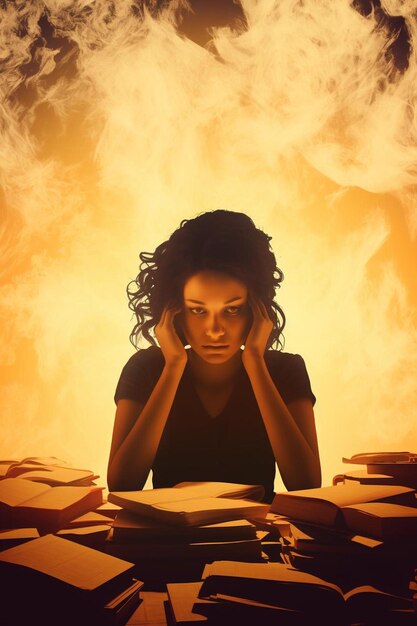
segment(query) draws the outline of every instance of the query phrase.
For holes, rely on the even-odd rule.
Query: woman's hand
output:
[[[253,316],[253,320],[252,325],[245,342],[245,348],[242,354],[242,361],[245,366],[252,360],[263,358],[267,343],[273,328],[273,322],[269,317],[264,303],[251,292],[248,293],[248,302],[251,308]]]
[[[185,365],[187,362],[187,353],[175,329],[174,323],[174,319],[176,315],[181,312],[182,308],[174,305],[166,305],[161,315],[161,317],[158,323],[155,327],[155,334],[161,349],[167,365]]]

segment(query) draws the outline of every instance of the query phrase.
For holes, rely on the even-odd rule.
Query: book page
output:
[[[24,466],[17,466],[11,469],[8,474],[10,477],[19,476],[19,478],[29,480],[41,482],[52,485],[57,484],[69,484],[77,481],[89,479],[94,480],[92,479],[98,477],[88,470],[81,470],[69,468],[63,468],[51,466],[43,466],[39,467],[23,465]]]
[[[187,489],[199,486],[200,492],[200,497],[212,497],[243,498],[249,498],[257,500],[261,500],[264,495],[264,487],[261,485],[250,485],[233,483],[219,482],[182,482],[175,485],[175,488]]]
[[[223,495],[232,494],[236,498],[240,493],[242,498],[247,493],[256,493],[259,488],[258,486],[216,482],[195,482],[193,483],[180,483],[175,487],[122,492],[116,491],[109,493],[109,500],[112,501],[112,496],[117,496],[117,502],[126,501],[136,502],[151,505],[167,502],[180,501],[193,498],[199,498],[218,497]]]
[[[318,585],[332,589],[342,595],[341,589],[336,585],[311,574],[291,568],[284,564],[278,563],[249,563],[229,561],[216,561],[216,562],[206,565],[203,571],[202,578],[205,579],[210,576],[222,576],[242,578],[248,578],[260,580],[267,580],[271,581]]]
[[[336,505],[337,507],[391,497],[403,494],[412,493],[414,489],[402,486],[388,485],[363,485],[355,481],[349,481],[348,483],[335,486],[330,486],[305,490],[299,490],[286,493],[278,493],[275,498],[279,497],[310,501],[322,501]]]
[[[351,509],[373,516],[385,518],[402,518],[409,517],[417,519],[417,507],[406,506],[392,503],[378,502],[370,502],[368,503],[364,503],[347,506],[342,508],[342,512],[347,511]],[[417,533],[417,523],[416,525],[416,535]]]
[[[26,539],[34,539],[40,536],[37,528],[28,527],[30,528],[21,528],[0,530],[0,540]]]
[[[212,604],[211,600],[199,599],[198,594],[202,585],[202,581],[197,582],[173,583],[167,583],[166,588],[167,588],[168,596],[175,618],[176,622],[205,622],[208,618],[203,615],[198,613],[198,606],[194,607],[196,603],[205,604]]]
[[[208,498],[191,499],[179,501],[165,502],[155,505],[155,508],[162,511],[166,511],[182,513],[203,512],[217,510],[237,510],[241,509],[246,510],[251,508],[258,509],[264,508],[266,514],[270,506],[249,500],[229,498],[208,497]]]
[[[101,491],[101,487],[86,487],[66,486],[58,487],[49,488],[45,493],[42,493],[37,497],[24,503],[24,508],[30,508],[54,510],[63,510],[72,504],[77,502],[89,495],[90,492]],[[37,483],[30,483],[30,481],[22,481],[32,484],[37,485]]]
[[[33,483],[24,479],[14,478],[6,478],[0,481],[0,502],[12,507],[25,504],[26,505],[30,500],[50,491],[51,487],[41,483]]]
[[[130,529],[161,531],[161,532],[165,531],[170,534],[173,532],[172,525],[164,524],[156,522],[146,517],[122,509],[117,515],[112,524],[113,528]],[[237,520],[233,520],[204,525],[200,528],[220,529],[229,528],[237,529],[248,528],[255,528],[249,521],[242,519]],[[183,533],[190,532],[190,529],[186,528],[179,528]]]
[[[94,590],[110,580],[133,567],[132,563],[117,558],[64,539],[50,535],[47,535],[11,549],[0,552],[0,562],[6,562],[23,566],[35,570],[79,588],[89,591]]]

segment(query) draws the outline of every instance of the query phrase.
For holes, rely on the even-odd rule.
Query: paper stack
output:
[[[205,563],[218,559],[226,559],[246,561],[263,561],[261,541],[267,531],[257,531],[256,525],[244,518],[249,515],[256,519],[264,519],[270,506],[247,498],[251,497],[262,498],[264,489],[258,486],[208,482],[204,483],[183,483],[172,488],[132,492],[109,493],[109,500],[125,507],[116,516],[106,542],[106,550],[109,554],[128,559],[140,564],[140,571],[146,572],[146,579],[160,582],[186,579],[195,576],[200,577]]]
[[[357,481],[363,484],[381,484],[402,485],[417,489],[417,454],[409,452],[373,452],[356,454],[349,458],[342,457],[343,462],[348,464],[361,465],[365,465],[366,469],[347,471],[342,474],[338,475],[334,478],[334,483],[341,481]]]

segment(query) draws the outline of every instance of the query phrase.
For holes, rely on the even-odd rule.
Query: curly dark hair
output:
[[[138,350],[138,339],[140,334],[153,345],[158,345],[149,331],[156,326],[166,305],[170,303],[182,306],[183,288],[186,281],[193,275],[204,270],[211,270],[227,274],[245,283],[263,302],[274,325],[266,347],[268,349],[273,346],[280,351],[284,348],[284,342],[282,332],[286,322],[284,312],[274,300],[275,291],[283,280],[283,273],[277,266],[275,257],[269,242],[272,238],[256,227],[251,218],[245,214],[221,209],[202,213],[195,218],[182,220],[179,227],[172,234],[169,239],[158,246],[153,253],[141,252],[139,256],[141,262],[136,279],[129,282],[127,289],[130,309],[134,312],[137,321],[130,335],[130,341]],[[188,343],[179,327],[175,327],[184,346]]]

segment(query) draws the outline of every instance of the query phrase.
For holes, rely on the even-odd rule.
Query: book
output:
[[[340,475],[344,482],[351,480],[352,481],[356,481],[362,484],[383,484],[393,485],[397,484],[394,477],[387,474],[383,474],[377,473],[373,474],[369,474],[367,470],[359,470],[357,471],[353,471],[345,472]]]
[[[199,594],[200,598],[210,599],[218,594],[223,594],[238,597],[285,608],[298,610],[303,606],[308,606],[309,610],[315,607],[318,609],[324,603],[328,609],[341,605],[340,590],[337,586],[320,578],[291,568],[281,563],[241,563],[223,560],[206,565],[203,571],[203,584]]]
[[[215,599],[224,596],[230,596],[236,599],[240,598],[295,611],[304,611],[305,615],[313,623],[328,624],[342,624],[359,623],[363,620],[377,615],[381,623],[398,623],[390,620],[390,616],[404,610],[410,617],[412,609],[411,599],[403,595],[390,593],[370,585],[360,586],[345,592],[337,585],[322,578],[296,570],[284,564],[278,563],[257,564],[237,563],[222,561],[206,565],[203,572],[203,583],[198,594],[200,598]],[[326,607],[325,614],[322,607]]]
[[[89,525],[82,527],[65,528],[57,531],[55,535],[90,547],[97,547],[99,550],[104,544],[104,542],[109,532],[109,526],[101,524],[96,526]]]
[[[0,568],[3,594],[2,611],[18,621],[28,617],[31,623],[81,623],[83,616],[91,620],[93,616],[103,616],[104,607],[132,584],[132,573],[134,566],[131,562],[119,559],[68,540],[49,534],[16,547],[0,552]],[[16,603],[14,600],[17,589],[24,590],[26,602]]]
[[[102,501],[102,487],[65,486],[51,487],[42,483],[38,483],[18,478],[7,478],[0,481],[0,516],[2,526],[8,528],[29,526],[39,528],[57,528],[61,527],[70,520],[100,505]]]
[[[199,582],[170,583],[166,585],[173,622],[185,626],[199,622],[230,624],[240,624],[249,623],[253,619],[264,625],[268,623],[268,618],[273,619],[273,624],[288,624],[288,614],[299,616],[304,614],[298,611],[293,611],[254,601],[223,594],[217,594],[215,601],[197,597],[203,584],[200,580]]]
[[[355,504],[356,505],[345,506],[341,509],[346,525],[350,530],[382,540],[395,538],[401,536],[413,537],[417,538],[417,507],[411,507],[392,503],[374,502]]]
[[[378,452],[358,453],[349,458],[343,457],[342,460],[344,463],[361,464],[382,464],[389,463],[387,464],[400,463],[417,463],[417,453],[403,451],[401,452]]]
[[[366,464],[366,472],[357,473],[356,476],[361,482],[379,482],[379,484],[391,482],[394,484],[407,486],[417,488],[417,454],[409,452],[385,452],[380,453],[367,453],[354,455],[351,459],[343,458],[344,463]],[[349,472],[348,479],[353,474],[352,478],[356,478],[354,473]],[[380,476],[380,479],[374,479],[373,476]],[[382,478],[382,475],[391,478]],[[370,477],[366,478],[365,474]]]
[[[39,457],[34,456],[17,459],[0,459],[0,479],[5,478],[8,472],[12,470],[14,467],[23,465],[27,464],[33,467],[39,467],[43,465],[63,467],[69,467],[67,462],[54,456],[50,457]]]
[[[141,591],[141,597],[143,600],[137,609],[129,622],[133,626],[165,626],[167,622],[166,606],[168,602],[167,594],[164,589],[163,591]]]
[[[409,487],[385,485],[362,485],[354,481],[349,481],[349,483],[305,490],[277,493],[271,505],[271,512],[282,514],[296,520],[310,522],[327,526],[344,526],[344,520],[340,509],[344,506],[374,501],[389,501],[407,505],[416,503],[415,490]]]
[[[30,541],[40,536],[38,530],[35,528],[28,527],[30,528],[23,528],[1,529],[0,532],[0,551],[10,548],[25,542]]]
[[[147,560],[168,559],[194,559],[204,561],[227,558],[231,559],[253,561],[261,561],[261,539],[256,537],[251,539],[222,541],[188,541],[184,538],[180,538],[176,541],[162,541],[134,543],[120,543],[113,541],[112,528],[107,536],[105,547],[106,552],[120,558],[125,558],[137,562],[143,559]]]
[[[259,498],[263,497],[264,488],[260,486],[210,482],[198,482],[194,483],[181,483],[171,488],[109,493],[108,500],[132,512],[137,513],[161,523],[177,525],[201,525],[247,517],[253,517],[264,518],[269,510],[269,505],[242,498],[243,496]]]
[[[4,478],[19,478],[47,484],[52,486],[59,485],[67,485],[90,484],[100,476],[89,470],[85,470],[66,467],[61,467],[50,465],[38,465],[26,463],[12,466],[7,472]]]
[[[98,507],[94,510],[98,513],[114,519],[119,511],[123,510],[122,509],[121,507],[113,503],[107,501],[107,499],[103,497],[103,503]]]
[[[366,555],[371,551],[382,546],[384,542],[359,536],[352,533],[336,533],[331,529],[299,523],[290,524],[290,541],[296,550],[305,554],[324,554],[355,555],[359,558]]]
[[[117,514],[112,524],[112,540],[116,542],[158,542],[162,543],[184,541],[218,541],[256,539],[256,526],[249,521],[241,519],[197,526],[176,526],[157,523],[146,517],[138,515],[122,509]]]
[[[103,626],[121,626],[126,623],[129,618],[141,602],[140,591],[144,585],[143,581],[132,579],[132,584],[105,605],[103,609]]]
[[[104,524],[111,525],[114,520],[110,517],[97,512],[97,510],[89,511],[80,516],[70,520],[65,526],[65,528],[80,527],[84,527],[90,525],[94,526]]]
[[[202,581],[196,582],[174,583],[168,583],[166,586],[173,618],[176,624],[188,624],[196,622],[206,622],[208,618],[198,610],[202,604],[211,604],[212,601],[202,599],[198,600],[198,594],[202,585]]]

